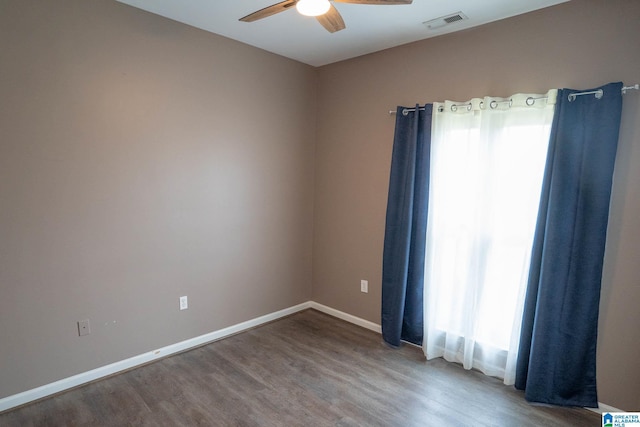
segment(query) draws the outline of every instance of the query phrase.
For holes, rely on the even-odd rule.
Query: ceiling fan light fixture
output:
[[[296,4],[296,8],[300,14],[307,16],[319,16],[324,14],[328,12],[330,8],[329,0],[299,0]]]

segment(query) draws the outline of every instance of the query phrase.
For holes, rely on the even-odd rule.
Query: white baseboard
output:
[[[249,329],[309,308],[313,303],[309,301],[304,303],[262,316],[225,328],[167,346],[120,361],[85,372],[66,378],[26,391],[0,399],[0,412],[40,399],[119,372],[139,366],[170,355],[194,348]]]
[[[381,326],[372,322],[363,319],[338,310],[332,308],[315,302],[310,300],[310,308],[312,308],[335,317],[346,321],[365,328],[376,332],[381,334]]]
[[[377,324],[352,315],[312,301],[307,302],[259,317],[206,334],[173,344],[117,362],[82,373],[45,385],[0,399],[0,412],[82,385],[95,380],[109,376],[128,369],[134,368],[161,358],[197,347],[281,318],[306,309],[311,308],[381,334],[381,326]],[[599,408],[587,408],[592,411],[601,414],[607,412],[625,412],[619,409],[599,402]]]
[[[588,410],[601,414],[609,412],[626,412],[622,410],[599,402],[598,403],[598,408],[587,408]]]

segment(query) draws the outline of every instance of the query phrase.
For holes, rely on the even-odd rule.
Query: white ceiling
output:
[[[414,0],[412,5],[361,5],[341,3],[334,3],[346,23],[346,29],[332,34],[328,32],[313,18],[302,16],[294,8],[252,23],[240,22],[239,18],[275,3],[280,0],[116,0],[135,7],[214,33],[314,66],[320,66],[411,42],[476,26],[561,3],[569,0]],[[469,19],[451,24],[434,31],[427,28],[423,22],[457,12],[465,14]]]

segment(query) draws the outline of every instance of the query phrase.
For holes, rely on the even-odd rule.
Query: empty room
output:
[[[603,426],[608,415],[640,412],[640,2],[636,0],[446,1],[428,0],[0,0],[0,426],[86,425],[403,426]]]

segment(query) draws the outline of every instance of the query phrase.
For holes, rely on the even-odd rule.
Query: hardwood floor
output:
[[[0,415],[0,426],[123,426],[127,425],[174,426],[521,426],[601,426],[600,415],[583,409],[533,406],[524,400],[522,393],[494,379],[439,359],[426,362],[420,349],[408,345],[396,351],[384,345],[380,335],[313,310],[308,310],[263,326],[110,378],[102,380]]]

